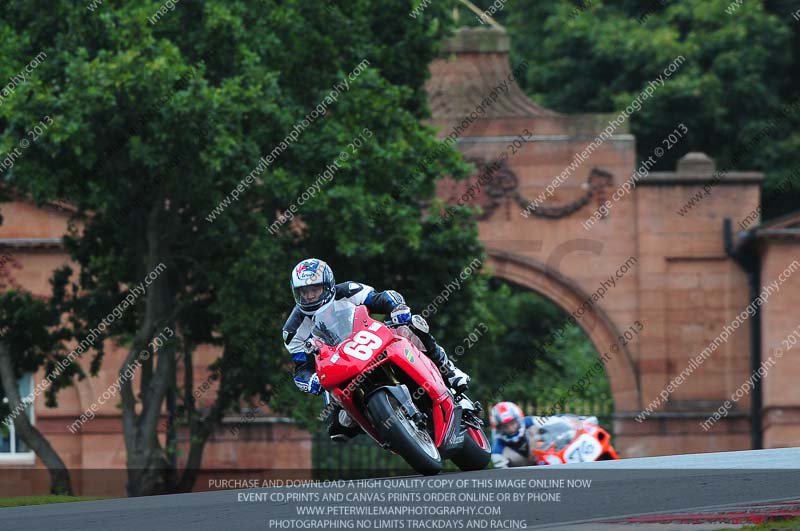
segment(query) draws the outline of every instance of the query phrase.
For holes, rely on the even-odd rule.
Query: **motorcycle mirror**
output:
[[[307,339],[304,343],[304,350],[306,354],[311,354],[316,356],[320,351],[319,347],[316,344],[312,339]]]

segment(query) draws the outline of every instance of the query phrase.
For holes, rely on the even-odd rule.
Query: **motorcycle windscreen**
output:
[[[551,449],[560,450],[566,447],[577,435],[577,430],[568,422],[559,420],[559,421],[549,423],[537,428],[533,440],[533,446],[536,450],[545,451]]]
[[[320,354],[317,359],[317,371],[326,388],[340,385],[354,378],[368,367],[385,359],[385,355],[381,355],[385,347],[394,337],[391,331],[381,323],[370,318],[365,306],[357,307],[346,301],[337,301],[318,315],[313,334],[328,345],[334,346],[335,350]]]
[[[337,300],[322,310],[318,311],[314,318],[315,323],[312,333],[326,344],[335,347],[352,334],[356,307],[348,301],[344,300]]]

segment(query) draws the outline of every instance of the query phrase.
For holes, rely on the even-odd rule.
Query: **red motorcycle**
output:
[[[482,428],[481,405],[462,394],[453,394],[434,363],[423,353],[425,347],[408,326],[377,321],[371,318],[365,306],[356,306],[347,301],[337,300],[316,314],[309,351],[316,355],[316,371],[330,399],[340,404],[368,435],[384,448],[400,455],[413,468],[423,475],[435,475],[441,470],[443,459],[449,459],[462,470],[482,470],[490,460],[491,446]]]

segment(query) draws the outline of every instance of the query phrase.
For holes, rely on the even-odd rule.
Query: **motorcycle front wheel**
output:
[[[466,431],[464,439],[464,444],[461,450],[450,459],[461,471],[472,471],[484,469],[488,464],[491,458],[491,447],[486,436],[483,431],[475,427],[469,426]]]
[[[367,402],[366,407],[374,424],[375,429],[379,432],[383,441],[388,444],[391,449],[397,453],[415,470],[424,475],[434,475],[442,470],[442,459],[436,446],[427,431],[419,428],[409,417],[395,397],[386,391],[380,390],[370,396]]]

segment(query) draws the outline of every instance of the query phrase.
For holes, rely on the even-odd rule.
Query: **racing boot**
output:
[[[421,341],[429,358],[435,363],[440,372],[447,381],[450,386],[456,393],[460,393],[466,390],[470,382],[470,377],[465,373],[456,367],[448,357],[444,349],[438,344],[433,336],[429,332],[429,327],[425,319],[421,316],[416,314],[412,316],[411,328]]]
[[[468,375],[454,365],[454,364],[448,357],[444,349],[439,345],[434,342],[434,348],[428,351],[428,355],[437,366],[442,375],[446,378],[450,386],[457,394],[465,391],[468,387],[471,379]]]
[[[328,433],[332,441],[343,443],[358,435],[363,432],[360,426],[351,418],[347,412],[342,409],[337,407],[329,414],[328,421]]]

